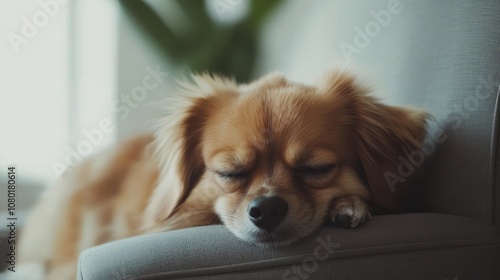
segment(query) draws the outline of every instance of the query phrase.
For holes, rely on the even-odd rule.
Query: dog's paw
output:
[[[371,219],[371,215],[369,212],[367,204],[360,198],[356,196],[350,196],[348,197],[339,198],[333,201],[332,208],[330,212],[330,222],[337,226],[341,226],[347,228],[354,228],[359,225],[363,223],[368,219]]]

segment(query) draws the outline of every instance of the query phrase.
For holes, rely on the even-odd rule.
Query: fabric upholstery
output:
[[[500,241],[499,228],[477,220],[442,214],[421,213],[409,214],[378,216],[358,229],[346,229],[325,227],[317,234],[291,246],[274,249],[262,249],[239,240],[222,226],[209,226],[179,230],[165,233],[136,237],[103,245],[86,250],[80,256],[78,277],[82,280],[114,279],[301,279],[293,271],[292,266],[306,262],[306,270],[310,270],[309,279],[441,279],[457,277],[461,279],[476,279],[477,274],[483,279],[496,279],[500,272],[498,261],[500,257]],[[318,254],[321,260],[316,261],[317,266],[314,270],[315,249],[320,247]],[[321,244],[332,243],[330,254]],[[469,263],[474,263],[474,269],[470,269]]]

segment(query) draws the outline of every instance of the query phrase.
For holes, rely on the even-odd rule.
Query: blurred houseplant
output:
[[[267,15],[282,0],[258,0],[254,1],[234,0],[191,0],[187,1],[177,0],[166,1],[154,0],[120,0],[123,9],[133,20],[164,53],[170,62],[179,68],[186,67],[193,72],[201,72],[206,71],[236,78],[237,82],[246,82],[250,80],[256,59],[258,44],[257,40],[260,30]],[[248,11],[242,19],[232,24],[223,24],[223,16],[245,4],[249,7]],[[173,19],[184,25],[181,30],[175,30],[167,19]],[[220,23],[209,14],[208,4],[218,12]]]

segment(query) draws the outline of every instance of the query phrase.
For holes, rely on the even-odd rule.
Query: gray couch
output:
[[[261,249],[240,241],[222,226],[199,227],[127,239],[89,249],[80,254],[78,278],[83,280],[120,279],[434,279],[500,279],[500,155],[497,151],[498,146],[500,62],[500,1],[401,1],[402,11],[392,16],[392,21],[375,35],[369,45],[352,55],[350,63],[371,74],[381,89],[383,100],[393,104],[406,104],[426,108],[435,118],[429,125],[429,144],[436,144],[425,157],[425,163],[417,165],[411,177],[413,188],[409,202],[409,214],[377,216],[359,228],[350,230],[325,226],[317,234],[292,246],[276,249]],[[306,4],[291,1],[268,25],[275,36],[269,41],[272,46],[264,51],[260,70],[278,69],[295,77],[307,76],[310,71],[317,71],[338,63],[345,64],[347,58],[339,47],[342,42],[354,44],[355,26],[363,27],[375,19],[370,11],[378,12],[387,8],[391,1],[368,1],[361,9],[358,1],[320,1]],[[303,26],[285,24],[284,13],[294,11],[302,25],[318,23],[325,31],[319,32],[311,26],[305,44],[302,36],[292,34],[303,32]],[[307,53],[301,46],[311,45],[318,53]],[[293,52],[308,55],[293,59]],[[324,39],[328,31],[337,35]],[[320,41],[314,41],[315,31]],[[319,14],[314,9],[324,11]]]

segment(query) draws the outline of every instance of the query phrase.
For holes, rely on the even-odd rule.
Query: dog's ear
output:
[[[405,208],[406,191],[404,187],[405,176],[398,173],[401,161],[408,161],[409,154],[420,149],[426,130],[426,123],[429,116],[426,112],[415,108],[390,106],[382,104],[375,98],[367,94],[367,90],[361,86],[357,85],[354,78],[348,74],[336,72],[328,75],[326,81],[326,90],[346,111],[350,116],[349,121],[352,128],[357,155],[362,171],[371,193],[371,206],[375,212],[384,213],[392,213],[403,212]]]
[[[178,206],[184,202],[199,181],[206,168],[202,157],[201,144],[203,132],[210,117],[216,114],[225,103],[237,94],[237,84],[232,80],[205,75],[192,75],[192,81],[179,81],[179,89],[175,96],[164,101],[169,115],[161,119],[158,123],[158,129],[156,134],[154,154],[156,158],[156,164],[160,173],[157,184],[145,212],[146,227],[160,224],[170,217]]]

